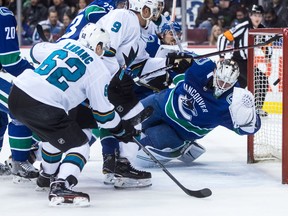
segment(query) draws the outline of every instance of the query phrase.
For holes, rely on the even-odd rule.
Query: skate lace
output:
[[[130,170],[131,171],[139,173],[142,173],[140,172],[144,173],[145,171],[137,169],[135,167],[134,168],[130,162],[127,164],[129,166]]]
[[[19,164],[23,170],[27,171],[28,172],[32,172],[30,171],[35,172],[36,171],[32,164],[31,164],[27,161],[23,162],[20,162]]]

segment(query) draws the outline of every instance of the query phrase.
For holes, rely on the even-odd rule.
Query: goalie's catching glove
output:
[[[256,111],[255,106],[254,97],[251,92],[245,89],[234,87],[232,102],[232,103],[229,107],[231,118],[233,122],[234,126],[234,128],[239,128],[244,131],[248,133],[252,133],[255,132],[257,119]]]
[[[126,142],[124,143],[133,142],[133,137],[138,135],[142,132],[140,131],[135,129],[133,125],[128,121],[124,120],[120,120],[122,121],[114,128],[109,130],[115,137],[121,141]]]
[[[194,60],[193,61],[193,56],[190,54],[185,52],[181,52],[177,53],[173,52],[175,53],[169,53],[167,54],[166,63],[167,66],[171,65],[173,66],[172,69],[174,71],[177,73],[183,73],[192,65]]]

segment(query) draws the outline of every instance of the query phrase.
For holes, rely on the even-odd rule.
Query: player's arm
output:
[[[246,28],[245,25],[246,27],[248,21],[245,22],[240,24],[231,29],[228,30],[223,33],[224,34],[219,35],[217,42],[217,49],[220,51],[225,50],[228,44],[234,41],[235,39],[236,38],[241,36],[244,32]],[[219,57],[220,57],[220,61],[225,59],[224,58],[225,54],[220,54]]]
[[[97,68],[99,69],[98,77],[97,81],[90,79],[88,82],[89,85],[87,89],[87,98],[89,99],[91,108],[92,108],[93,115],[96,120],[99,127],[102,128],[109,129],[112,134],[121,141],[126,142],[132,141],[134,136],[138,135],[138,131],[127,121],[121,119],[119,115],[115,110],[113,105],[108,98],[109,92],[108,88],[111,77],[109,72],[104,65],[99,64]]]
[[[30,55],[34,63],[39,64],[51,54],[50,50],[55,50],[55,48],[57,45],[58,44],[47,42],[40,42],[42,43],[38,43],[33,46],[30,51]]]

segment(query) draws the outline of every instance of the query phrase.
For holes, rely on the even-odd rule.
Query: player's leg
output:
[[[10,118],[12,119],[9,124],[8,127],[9,144],[10,144],[11,153],[12,160],[10,160],[9,165],[11,169],[12,174],[13,174],[20,177],[31,179],[33,178],[37,178],[39,174],[39,170],[34,167],[29,161],[29,156],[33,141],[32,138],[32,133],[30,129],[14,118]],[[21,182],[21,179],[17,180]]]
[[[89,194],[73,191],[72,188],[77,182],[78,177],[84,166],[85,165],[89,155],[89,149],[88,138],[76,121],[70,118],[64,110],[44,104],[32,98],[15,86],[13,86],[9,98],[9,105],[11,113],[18,119],[26,125],[39,136],[42,141],[47,141],[56,148],[57,153],[61,152],[66,153],[66,155],[59,169],[56,179],[50,185],[49,199],[51,205],[71,204],[76,205],[89,205]],[[48,154],[50,154],[48,147],[47,150]],[[43,167],[44,172],[48,171]],[[43,110],[45,110],[45,115],[43,115]],[[50,151],[56,150],[51,148]],[[51,152],[52,154],[56,152]]]
[[[186,163],[194,161],[198,157],[205,152],[205,148],[197,144],[189,133],[179,127],[177,129],[167,123],[166,120],[165,111],[161,109],[161,104],[165,104],[166,96],[166,92],[162,91],[161,93],[155,94],[148,97],[140,101],[145,107],[152,106],[154,110],[152,116],[142,123],[145,136],[146,137],[142,137],[141,142],[157,159],[163,163],[167,163],[169,161],[174,159],[178,159]],[[141,150],[137,154],[137,164],[141,166],[154,166],[154,162]],[[163,134],[163,136],[159,136],[159,134]]]
[[[1,111],[0,112],[0,154],[2,149],[4,139],[4,135],[8,124],[8,117],[6,113]],[[11,172],[8,166],[1,163],[0,164],[0,176],[9,175],[11,174]]]
[[[147,187],[152,185],[151,179],[152,177],[150,172],[139,170],[135,168],[133,162],[135,161],[137,153],[139,148],[137,144],[133,142],[126,143],[120,142],[119,145],[120,149],[118,158],[116,157],[115,171],[115,175],[116,179],[114,185],[115,188],[136,188]],[[135,116],[139,113],[144,109],[142,104],[140,102],[128,112],[122,119],[126,120],[130,119]],[[136,130],[141,130],[141,124],[135,126]]]
[[[25,126],[10,115],[11,119],[8,126],[8,132],[10,148],[12,153],[11,158],[7,160],[6,164],[8,164],[11,171],[13,175],[28,178],[36,178],[38,175],[38,171],[28,160],[29,154],[32,144],[32,132]],[[9,113],[8,106],[8,97],[11,87],[11,82],[7,77],[8,73],[1,73],[0,82],[0,99],[1,97],[0,110]],[[16,182],[22,179],[15,178]]]

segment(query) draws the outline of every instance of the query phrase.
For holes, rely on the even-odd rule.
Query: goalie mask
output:
[[[220,62],[219,63],[215,72],[214,71],[213,79],[214,95],[217,97],[219,97],[225,92],[233,87],[237,81],[240,73],[238,65],[236,62],[230,59],[225,59],[224,61]]]
[[[103,50],[102,56],[103,55],[105,51],[110,49],[110,37],[107,31],[102,28],[98,27],[96,24],[92,23],[89,23],[83,27],[79,35],[79,37],[78,41],[84,46],[95,52],[96,52],[96,49],[97,45],[101,45]]]

